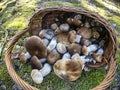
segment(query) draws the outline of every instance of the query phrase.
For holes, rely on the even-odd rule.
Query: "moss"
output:
[[[119,48],[116,55],[116,59],[119,64],[120,62],[120,50]],[[119,66],[119,68],[120,68],[120,67]]]
[[[12,79],[11,78],[8,73],[7,69],[5,65],[5,64],[4,62],[1,66],[0,64],[0,81],[2,81],[2,84],[5,84],[7,88],[7,89],[12,87],[13,83]]]
[[[97,0],[91,1],[94,3],[92,3],[87,0],[61,0],[63,1],[57,0],[52,0],[51,2],[47,0],[46,2],[45,2],[41,0],[5,0],[4,2],[0,2],[0,6],[4,10],[0,11],[0,20],[4,21],[3,22],[2,26],[4,26],[9,32],[9,36],[13,36],[14,35],[19,31],[26,27],[29,22],[30,17],[36,12],[34,11],[39,9],[37,8],[41,8],[53,6],[72,6],[72,7],[76,6],[80,6],[86,9],[91,11],[96,12],[101,15],[107,19],[112,23],[116,23],[118,26],[117,31],[120,32],[120,26],[119,17],[120,19],[119,9],[120,7],[107,0],[106,3],[102,0]],[[14,63],[19,66],[22,65],[24,66],[17,72],[20,77],[24,80],[32,85],[37,87],[41,89],[42,90],[47,90],[48,88],[51,90],[88,90],[94,87],[100,83],[104,78],[106,74],[106,71],[103,69],[96,69],[89,72],[83,72],[81,77],[77,81],[69,83],[64,82],[56,76],[53,72],[45,78],[43,83],[39,85],[34,84],[30,76],[31,68],[29,64],[20,64],[22,63],[18,60],[14,61]],[[6,85],[8,90],[11,90],[13,83],[13,82],[6,69],[5,63],[1,65],[0,66],[0,80],[2,80]],[[29,35],[27,33],[25,36],[20,39],[17,43],[17,45],[23,45],[23,39]],[[120,54],[119,56],[120,50],[118,50],[116,56],[118,64],[120,63]],[[23,76],[26,73],[28,73],[28,78]],[[4,41],[3,36],[4,38],[3,34],[0,39],[0,40]],[[109,5],[113,5],[114,8],[110,8]],[[120,43],[120,37],[118,39],[119,45]],[[120,69],[120,64],[118,67],[119,71]],[[119,33],[118,33],[119,37],[120,35]],[[4,57],[5,56],[1,57],[4,58]],[[113,12],[110,11],[115,11]],[[117,14],[115,13],[118,12]]]
[[[61,1],[55,1],[51,2],[47,1],[49,2],[44,2],[43,5],[48,7],[51,6],[76,6],[76,4],[68,2],[64,2],[64,3]]]

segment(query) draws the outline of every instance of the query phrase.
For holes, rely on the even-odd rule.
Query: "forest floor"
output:
[[[113,2],[109,0],[0,0],[0,90],[22,90],[19,86],[15,84],[8,73],[5,63],[5,59],[4,58],[7,45],[11,38],[18,32],[27,27],[28,24],[30,19],[34,14],[36,12],[43,8],[54,6],[65,6],[78,7],[82,7],[90,11],[97,13],[105,18],[112,24],[116,31],[114,32],[117,32],[118,42],[118,50],[116,56],[117,63],[118,67],[116,72],[114,81],[108,89],[109,90],[120,90],[120,1],[118,0],[118,2]],[[94,87],[100,83],[104,78],[107,72],[104,68],[96,69],[92,70],[89,72],[83,72],[83,73],[80,79],[74,82],[68,83],[66,83],[61,80],[57,77],[56,77],[54,73],[52,73],[46,77],[44,82],[42,84],[38,85],[34,84],[31,80],[29,76],[31,69],[31,67],[30,66],[26,64],[22,64],[19,60],[14,60],[13,63],[15,69],[19,76],[24,80],[29,83],[29,84],[41,89],[42,90],[88,90]],[[23,44],[23,39],[24,37],[18,41],[13,52],[17,52]]]

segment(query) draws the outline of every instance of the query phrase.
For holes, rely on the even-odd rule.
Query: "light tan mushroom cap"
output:
[[[72,60],[68,59],[62,59],[58,60],[54,65],[53,68],[56,75],[62,79],[69,82],[69,81],[73,81],[77,80],[80,76],[82,72],[82,68],[81,64],[77,61]]]
[[[89,39],[92,35],[92,30],[88,28],[84,27],[80,28],[77,32],[77,33],[82,35],[84,38]]]

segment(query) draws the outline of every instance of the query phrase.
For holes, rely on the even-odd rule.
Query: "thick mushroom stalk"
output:
[[[68,81],[73,81],[77,80],[80,76],[82,72],[82,66],[79,62],[78,60],[65,59],[61,59],[59,60],[54,64],[53,68],[56,75],[65,81],[70,82]]]
[[[28,37],[25,41],[25,45],[26,49],[30,54],[30,55],[34,56],[34,55],[38,57],[42,58],[47,56],[47,49],[41,39],[37,36],[30,36],[32,37]]]

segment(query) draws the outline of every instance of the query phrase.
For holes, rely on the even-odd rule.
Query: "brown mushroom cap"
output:
[[[99,54],[93,53],[93,55],[92,55],[94,60],[98,62],[102,62],[103,56]]]
[[[73,23],[75,26],[79,26],[83,23],[78,19],[75,19],[74,17],[73,22]]]
[[[86,46],[84,44],[82,47],[82,54],[87,55],[88,55],[88,50]]]
[[[54,64],[56,61],[56,60],[60,59],[60,55],[57,51],[54,51],[50,52],[51,53],[47,56],[47,60],[50,64]]]
[[[68,51],[72,54],[79,53],[80,55],[81,51],[81,45],[74,43],[70,44],[68,47]]]
[[[42,64],[40,60],[35,56],[33,56],[30,61],[31,65],[33,69],[41,69],[42,68]]]
[[[53,68],[56,75],[62,79],[69,82],[69,81],[73,81],[77,80],[80,76],[82,72],[82,66],[78,63],[80,62],[68,59],[61,59],[59,60],[54,64]]]
[[[27,56],[26,58],[25,53],[21,53],[19,57],[22,63],[26,63],[27,61]]]
[[[76,38],[76,31],[75,30],[71,30],[69,33],[69,37],[68,38],[70,42],[71,43],[75,42]]]
[[[88,46],[92,44],[93,43],[89,40],[84,38],[82,38],[80,42],[81,46],[82,45]]]
[[[73,23],[73,19],[72,18],[68,18],[66,22],[69,24],[72,24]]]
[[[26,49],[30,54],[30,55],[34,56],[33,55],[40,57],[40,58],[48,56],[47,55],[47,49],[41,39],[37,36],[30,36],[32,37],[28,37],[25,41],[25,45]]]
[[[89,39],[92,35],[92,30],[88,28],[84,27],[83,27],[79,29],[78,29],[77,33],[82,35],[84,38]]]

